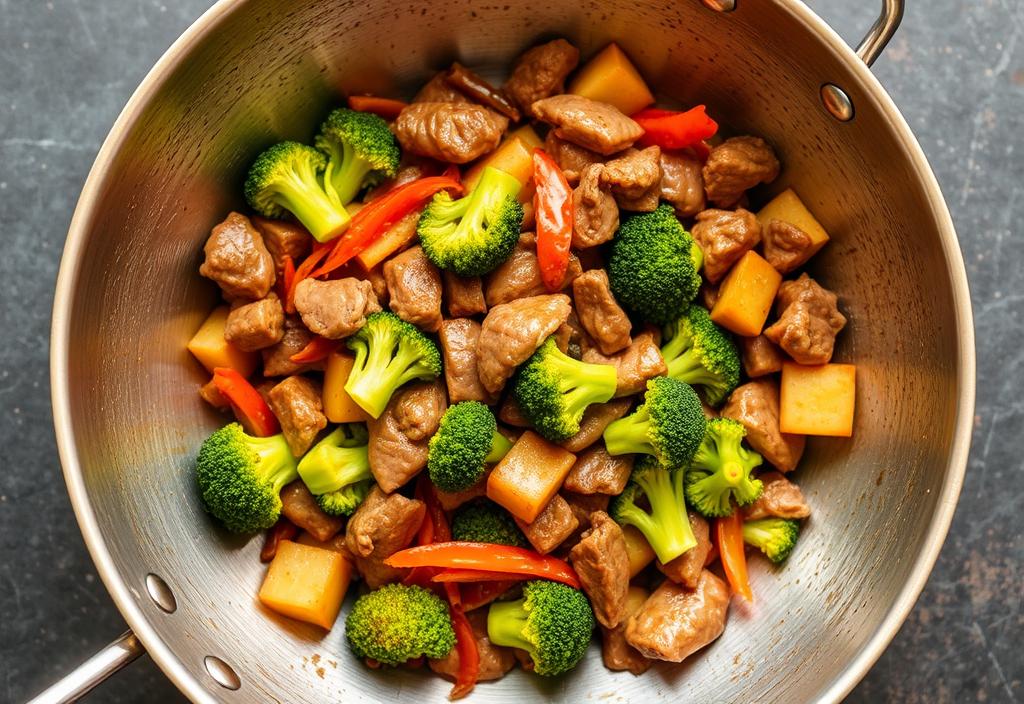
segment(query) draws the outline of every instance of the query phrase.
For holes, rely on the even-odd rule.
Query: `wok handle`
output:
[[[144,654],[145,649],[133,632],[128,631],[31,700],[28,704],[63,704],[77,701],[112,675]]]
[[[881,14],[861,41],[857,47],[856,54],[870,67],[880,55],[897,30],[902,20],[904,12],[904,0],[884,0]]]

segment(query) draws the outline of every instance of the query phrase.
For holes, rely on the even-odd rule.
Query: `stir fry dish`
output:
[[[526,50],[500,88],[459,63],[433,77],[409,103],[388,97],[355,96],[327,115],[314,138],[271,145],[252,162],[243,188],[251,213],[232,212],[210,233],[199,274],[218,284],[223,298],[187,346],[210,375],[199,396],[226,417],[198,450],[194,478],[205,509],[229,532],[266,535],[261,557],[269,566],[257,599],[273,612],[327,629],[335,626],[347,594],[355,598],[342,624],[351,653],[372,668],[420,668],[454,681],[453,699],[520,666],[540,677],[555,676],[577,667],[598,632],[605,667],[640,675],[655,661],[681,662],[719,638],[733,598],[754,600],[747,561],[764,559],[773,570],[793,552],[811,508],[793,479],[808,437],[852,435],[856,367],[832,362],[835,339],[847,322],[833,294],[804,269],[830,237],[794,191],[773,186],[783,167],[771,145],[757,135],[727,135],[702,105],[661,109],[632,62],[612,43],[579,68],[579,50],[561,38]]]

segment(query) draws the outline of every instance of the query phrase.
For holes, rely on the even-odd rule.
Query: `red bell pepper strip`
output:
[[[354,95],[348,97],[348,107],[352,110],[362,112],[368,112],[373,113],[389,121],[395,119],[398,115],[408,104],[400,100],[367,95]]]
[[[294,261],[290,255],[285,254],[282,258],[282,273],[280,279],[280,285],[279,298],[282,302],[286,302],[288,294],[293,285],[296,271]]]
[[[340,341],[328,339],[318,335],[313,338],[303,349],[289,357],[290,361],[297,364],[307,364],[317,362],[327,358],[340,345]]]
[[[393,189],[383,196],[366,205],[353,216],[345,233],[332,242],[333,248],[326,261],[311,273],[310,277],[319,277],[329,274],[356,256],[383,234],[389,226],[420,206],[437,192],[447,189],[462,193],[462,185],[456,180],[445,176],[421,178]]]
[[[277,522],[266,532],[265,541],[260,553],[260,562],[267,563],[272,561],[276,555],[280,542],[286,540],[292,540],[299,534],[299,528],[282,515]]]
[[[509,580],[466,583],[460,585],[463,611],[469,612],[492,602],[513,587],[521,580],[517,578],[514,582]]]
[[[411,548],[400,551],[385,559],[385,564],[398,568],[422,566],[482,570],[541,578],[563,583],[578,589],[581,583],[575,570],[565,561],[522,548],[484,543],[453,541]]]
[[[716,519],[716,539],[719,555],[728,581],[733,592],[740,595],[748,602],[753,602],[752,590],[749,583],[742,530],[743,519],[739,511],[735,510],[730,517]]]
[[[539,147],[533,151],[533,177],[535,185],[534,206],[536,226],[536,249],[542,281],[549,292],[561,290],[568,266],[574,219],[572,190],[557,163]]]
[[[510,572],[498,572],[476,569],[448,568],[437,571],[432,578],[433,582],[448,584],[455,584],[500,581],[522,581],[528,576]]]
[[[295,309],[294,300],[296,286],[303,280],[310,277],[312,271],[329,253],[333,245],[333,241],[329,243],[315,243],[311,252],[295,271],[290,284],[285,302],[285,308],[288,313],[295,314]]]
[[[637,142],[644,147],[656,145],[667,150],[689,148],[714,135],[718,129],[717,123],[707,115],[705,105],[700,105],[685,112],[675,112],[656,109],[643,110],[631,117],[644,129],[645,133]]]
[[[449,695],[450,700],[457,700],[469,694],[474,688],[479,676],[480,662],[479,653],[475,635],[469,622],[460,606],[453,604],[450,610],[452,624],[456,635],[456,649],[459,660],[459,667],[454,686]]]
[[[216,387],[231,403],[233,409],[246,430],[256,436],[266,437],[280,433],[280,426],[275,416],[261,395],[239,372],[229,368],[218,367],[214,369],[213,380]]]

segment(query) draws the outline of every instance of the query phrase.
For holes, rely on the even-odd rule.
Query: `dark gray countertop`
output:
[[[1015,702],[1024,699],[1024,477],[1020,456],[1024,403],[1020,402],[1024,338],[1024,236],[1017,227],[1023,215],[1024,42],[1024,4],[1017,0],[911,0],[902,28],[875,70],[904,113],[936,171],[954,217],[967,264],[976,316],[979,380],[974,446],[956,520],[928,586],[898,637],[848,701],[855,702]],[[0,476],[0,702],[21,702],[119,633],[125,626],[95,573],[70,509],[56,453],[50,417],[47,350],[52,290],[64,237],[78,193],[100,143],[129,95],[164,49],[209,5],[209,0],[0,0],[0,245],[0,313],[6,333],[0,351],[0,446],[6,450]],[[144,659],[97,690],[91,701],[124,702],[183,701],[150,660]],[[874,19],[874,3],[818,0],[809,3],[853,42]]]

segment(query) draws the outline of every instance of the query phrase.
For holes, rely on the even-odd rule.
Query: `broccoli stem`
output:
[[[642,454],[658,455],[648,435],[650,420],[649,411],[645,403],[632,414],[624,418],[612,422],[606,429],[603,436],[609,455]]]
[[[683,498],[683,470],[671,471],[661,468],[644,473],[636,479],[651,506],[651,516],[656,518],[657,523],[653,525],[649,535],[644,533],[660,561],[665,564],[696,546],[697,542],[687,515]]]
[[[352,374],[345,388],[350,397],[373,417],[377,418],[382,414],[395,390],[405,383],[419,377],[413,366],[419,358],[415,352],[405,350],[394,340],[372,340],[368,356],[361,348],[358,352],[354,370],[360,370]],[[360,364],[361,356],[366,358],[365,364]]]
[[[524,598],[516,601],[498,602],[492,603],[489,609],[487,621],[487,630],[489,640],[496,645],[521,649],[532,654],[535,646],[523,637],[523,632],[527,625],[529,615],[524,608]]]
[[[698,356],[692,347],[681,352],[681,354],[671,356],[671,347],[675,342],[675,338],[663,350],[667,366],[667,376],[687,383],[693,386],[716,386],[721,385],[722,381],[718,376],[709,371],[701,362]]]
[[[273,486],[275,493],[279,493],[283,486],[297,478],[297,466],[296,461],[283,435],[279,434],[268,437],[248,436],[248,446],[259,455],[260,459],[259,467],[262,478]]]
[[[276,204],[290,211],[311,233],[319,242],[326,242],[341,234],[348,226],[350,217],[341,203],[319,188],[318,177],[314,169],[303,163],[296,171],[291,171],[286,181],[281,183],[272,198]]]
[[[509,451],[512,447],[512,443],[499,432],[495,430],[490,451],[486,456],[484,460],[485,464],[494,464],[500,461]]]
[[[324,174],[325,191],[343,205],[352,201],[358,192],[365,178],[373,169],[370,163],[362,159],[357,158],[355,151],[349,143],[343,142],[339,151],[336,140],[330,140],[331,151]]]

